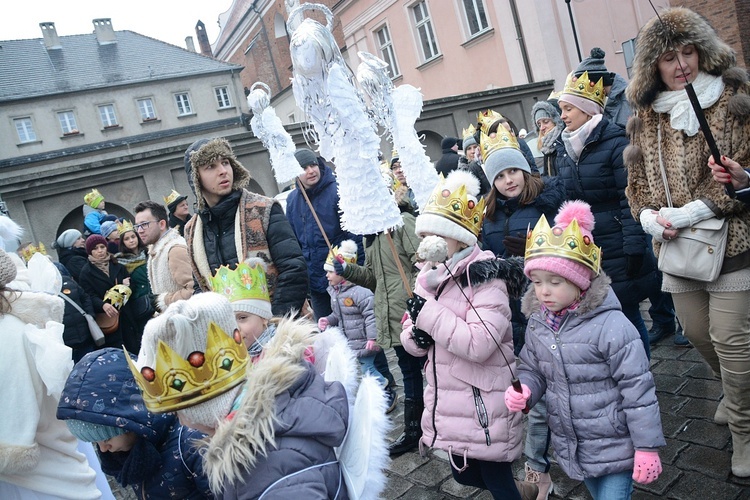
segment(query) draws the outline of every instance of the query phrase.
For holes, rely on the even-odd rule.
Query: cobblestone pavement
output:
[[[750,479],[735,478],[730,474],[731,440],[728,428],[713,424],[713,415],[721,395],[721,387],[695,349],[674,346],[670,336],[652,348],[651,368],[655,377],[663,427],[668,446],[660,451],[664,471],[657,481],[649,485],[637,485],[632,498],[636,500],[663,498],[686,500],[729,500],[750,499]],[[387,500],[396,499],[432,500],[473,499],[491,500],[488,492],[460,485],[452,479],[446,453],[437,450],[424,459],[415,452],[405,454],[392,460],[387,472],[389,479],[383,498]],[[592,499],[582,482],[569,480],[558,466],[553,465],[551,471],[555,489],[550,498],[577,500]],[[399,384],[399,404],[390,416],[394,425],[389,438],[394,439],[401,433],[403,426],[403,395],[401,391],[401,373],[397,366],[395,354],[392,350],[387,352],[391,370]],[[117,500],[135,498],[130,489],[125,493],[120,487],[114,490]],[[523,458],[513,464],[518,476],[522,475]]]

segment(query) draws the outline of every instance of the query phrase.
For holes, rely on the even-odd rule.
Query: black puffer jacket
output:
[[[85,248],[80,248],[72,247],[70,248],[57,248],[58,258],[59,262],[65,266],[73,278],[80,283],[79,279],[81,271],[88,262],[87,254]]]
[[[581,153],[578,164],[569,157],[561,139],[557,144],[556,165],[558,176],[564,180],[568,200],[580,199],[590,204],[595,218],[594,241],[602,250],[602,268],[612,280],[612,287],[621,302],[630,304],[644,300],[651,289],[659,286],[655,258],[647,245],[646,236],[640,224],[633,219],[625,192],[627,184],[627,174],[623,159],[623,151],[629,142],[622,128],[602,117],[601,121],[591,132]]]
[[[71,304],[65,300],[65,305],[63,323],[65,326],[63,333],[63,339],[66,346],[73,347],[87,342],[91,339],[87,321],[83,315]],[[64,295],[80,306],[83,311],[93,316],[95,314],[91,299],[87,293],[70,277],[64,277],[61,290]]]

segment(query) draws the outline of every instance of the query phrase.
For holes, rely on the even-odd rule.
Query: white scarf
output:
[[[578,162],[582,151],[590,134],[601,121],[603,116],[602,114],[592,115],[591,120],[589,120],[574,131],[568,132],[566,128],[561,134],[561,138],[568,154],[576,164]]]
[[[665,91],[660,92],[652,105],[652,109],[658,113],[670,113],[670,124],[673,129],[683,131],[689,136],[694,136],[699,130],[700,126],[696,115],[692,108],[687,92],[683,90]],[[702,109],[707,109],[717,102],[724,90],[724,84],[721,76],[713,76],[700,71],[693,84],[696,93]]]

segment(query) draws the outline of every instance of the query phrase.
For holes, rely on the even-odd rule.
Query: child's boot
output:
[[[397,456],[413,449],[417,446],[422,435],[421,423],[421,419],[424,408],[424,401],[417,401],[410,399],[404,399],[404,432],[389,447],[389,452],[390,456]]]
[[[519,492],[520,496],[522,500],[535,500],[538,498],[539,492],[537,485],[524,481],[520,481],[516,479],[515,484]]]
[[[550,474],[534,470],[526,462],[525,467],[525,474],[524,483],[532,484],[538,487],[538,493],[535,500],[547,500],[549,496],[553,491],[553,485]]]

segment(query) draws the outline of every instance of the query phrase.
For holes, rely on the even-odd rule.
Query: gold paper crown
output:
[[[606,95],[604,91],[603,78],[601,78],[595,83],[589,80],[588,72],[586,70],[581,76],[575,77],[573,73],[568,74],[565,86],[561,94],[575,95],[592,101],[600,106],[604,107],[604,103]]]
[[[470,124],[468,128],[464,129],[462,129],[462,140],[464,140],[469,137],[473,137],[476,132],[476,129],[473,124]]]
[[[396,159],[400,158],[398,150],[395,148],[393,148],[391,155],[391,164],[395,158]]]
[[[118,219],[116,222],[118,233],[121,237],[124,233],[131,231],[135,231],[134,226],[130,221],[124,219],[121,223]]]
[[[36,253],[40,253],[44,255],[48,255],[45,247],[43,243],[39,242],[39,246],[36,246],[32,243],[26,246],[21,252],[24,261],[28,263],[32,256]]]
[[[480,233],[484,214],[485,202],[484,196],[477,202],[469,198],[466,190],[466,186],[462,184],[452,192],[445,186],[446,180],[441,173],[439,181],[421,213],[425,214],[429,213],[441,216],[462,227],[476,236]]]
[[[104,197],[98,190],[94,188],[91,192],[87,193],[84,197],[84,202],[88,205],[93,208],[97,208],[102,201],[104,201]]]
[[[235,269],[231,269],[225,265],[218,268],[210,280],[211,290],[224,296],[231,302],[239,300],[263,300],[270,303],[270,299],[267,281],[266,274],[260,262],[242,262],[237,265]]]
[[[324,265],[330,266],[332,269],[334,262],[334,257],[341,262],[343,261],[348,264],[357,264],[357,259],[356,248],[353,256],[347,256],[341,253],[341,249],[337,246],[333,246],[331,252],[330,250],[328,254]]]
[[[173,189],[169,195],[163,198],[165,203],[167,207],[175,201],[181,196],[177,191]]]
[[[549,95],[547,99],[548,101],[551,100],[558,100],[561,95],[562,95],[562,91],[556,91],[552,90]]]
[[[477,119],[481,130],[486,134],[488,134],[489,129],[494,123],[503,118],[501,114],[493,110],[489,109],[478,113]]]
[[[581,233],[577,220],[573,219],[569,225],[564,229],[558,226],[551,228],[548,223],[546,217],[542,215],[533,230],[527,233],[525,256],[526,260],[537,257],[559,257],[575,261],[585,266],[598,275],[600,271],[601,251],[600,247],[596,246],[590,236]]]
[[[104,295],[103,300],[113,305],[119,310],[127,303],[133,291],[127,286],[122,284],[118,284],[109,289]]]
[[[237,329],[230,338],[216,323],[212,322],[208,325],[206,352],[194,351],[185,360],[160,339],[156,351],[155,367],[144,366],[140,371],[125,350],[127,359],[132,373],[143,393],[144,404],[151,413],[163,413],[176,411],[199,404],[226,392],[245,380],[248,360],[247,350]]]
[[[485,163],[491,154],[501,149],[508,148],[512,148],[521,151],[517,140],[514,134],[510,133],[505,127],[498,127],[496,135],[493,139],[482,131],[480,141],[482,152],[482,158]]]

